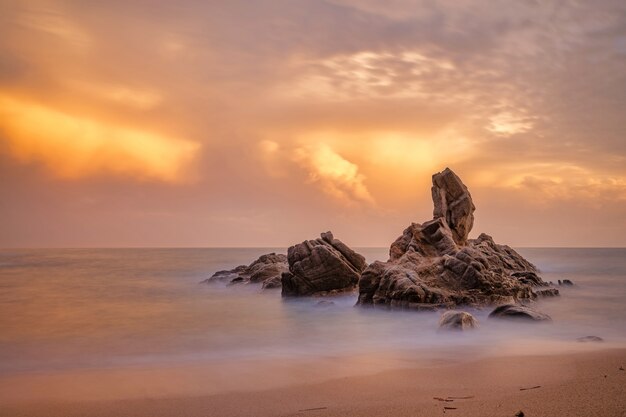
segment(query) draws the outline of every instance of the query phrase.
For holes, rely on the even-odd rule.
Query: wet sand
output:
[[[72,401],[3,403],[0,408],[0,416],[92,417],[117,416],[166,417],[225,416],[395,416],[461,416],[465,417],[514,416],[521,410],[526,417],[550,416],[626,416],[626,370],[626,349],[607,349],[582,353],[542,356],[514,356],[490,358],[469,362],[387,371],[371,375],[340,378],[312,384],[296,384],[285,387],[247,392],[235,392],[203,396],[97,401]]]

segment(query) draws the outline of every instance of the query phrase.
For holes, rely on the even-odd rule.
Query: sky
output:
[[[411,223],[432,219],[431,175],[450,166],[469,188],[477,209],[472,238],[483,232],[510,246],[626,246],[626,3],[622,0],[574,1],[521,0],[431,1],[405,0],[107,1],[0,1],[0,247],[285,247],[328,231],[351,246],[387,246]]]

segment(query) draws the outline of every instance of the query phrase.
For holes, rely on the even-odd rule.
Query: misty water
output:
[[[132,390],[122,384],[113,396],[178,395],[265,388],[286,383],[305,382],[408,366],[438,364],[493,355],[546,354],[626,345],[626,249],[549,249],[520,249],[521,253],[539,267],[545,280],[571,279],[577,285],[559,288],[562,296],[538,301],[535,307],[554,318],[549,324],[511,322],[486,319],[490,310],[465,309],[477,317],[481,327],[473,332],[455,333],[438,331],[439,313],[394,311],[354,307],[356,295],[333,298],[334,305],[318,306],[319,298],[283,300],[277,290],[263,292],[257,285],[228,286],[200,284],[215,271],[249,263],[263,253],[285,249],[94,249],[0,250],[0,387],[11,387],[10,398],[55,394],[61,396],[79,382],[87,398],[102,390],[101,383],[113,388],[122,381],[134,381]],[[370,261],[387,259],[387,248],[358,249]],[[605,339],[604,344],[577,343],[577,337],[595,335]],[[140,374],[158,369],[160,374]]]

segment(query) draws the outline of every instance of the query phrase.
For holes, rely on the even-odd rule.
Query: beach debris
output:
[[[316,407],[314,408],[310,408],[298,410],[300,412],[314,411],[323,410],[327,409],[329,407]]]
[[[551,321],[550,316],[532,309],[530,307],[512,304],[507,304],[496,307],[489,315],[489,318],[521,319],[532,321]]]
[[[452,402],[456,400],[462,400],[475,398],[476,397],[472,395],[470,396],[448,396],[444,398],[442,397],[433,397],[433,399],[442,402]]]
[[[541,386],[539,385],[536,386],[524,388],[520,388],[520,391],[531,390],[541,388]]]
[[[439,328],[449,330],[461,330],[472,329],[478,327],[478,320],[476,319],[469,313],[461,311],[445,311],[441,316],[439,322]]]
[[[524,417],[525,415],[525,413],[524,412],[520,410],[521,411],[518,411],[515,415],[515,417]]]
[[[471,395],[469,396],[448,396],[444,398],[442,397],[433,397],[433,399],[442,402],[446,403],[453,402],[456,400],[460,400],[471,399],[475,396]],[[447,410],[454,410],[458,409],[458,407],[448,406],[443,406],[442,412],[445,414]]]
[[[231,270],[218,271],[209,278],[201,282],[203,283],[226,282],[230,284],[258,283],[262,283],[264,289],[275,288],[280,287],[280,281],[282,273],[288,271],[287,256],[283,254],[269,253],[261,256],[249,265],[241,265]]]
[[[585,337],[580,337],[576,339],[579,342],[604,342],[604,339],[600,337],[596,336],[583,336]]]
[[[496,244],[491,237],[483,233],[476,239],[467,239],[473,226],[475,206],[469,191],[458,176],[450,168],[432,176],[433,219],[420,224],[412,223],[390,247],[388,262],[377,261],[369,265],[363,272],[360,279],[358,305],[423,310],[427,304],[437,308],[450,308],[456,305],[475,305],[497,304],[538,297],[533,289],[548,286],[539,276],[537,268],[509,246]]]
[[[330,231],[322,234],[320,238],[303,242],[290,247],[287,254],[289,271],[282,273],[282,297],[290,297],[320,295],[332,295],[354,290],[357,285],[362,271],[366,268],[367,264],[364,257],[351,249],[341,241],[335,238]]]

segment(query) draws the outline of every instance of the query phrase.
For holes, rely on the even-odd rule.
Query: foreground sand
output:
[[[612,349],[582,353],[546,356],[523,356],[490,358],[468,363],[389,371],[374,375],[342,378],[314,384],[300,385],[255,392],[243,392],[184,398],[118,400],[112,401],[60,402],[5,404],[0,407],[0,416],[92,417],[101,416],[184,417],[205,416],[398,416],[513,416],[521,410],[526,417],[549,416],[626,416],[626,370],[626,349]]]

